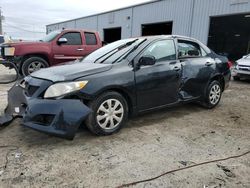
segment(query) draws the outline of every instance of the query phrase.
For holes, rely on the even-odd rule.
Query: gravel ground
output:
[[[229,89],[224,92],[220,105],[212,110],[203,109],[197,105],[191,104],[145,114],[130,120],[126,126],[118,133],[111,136],[101,137],[93,135],[83,127],[79,131],[74,141],[68,141],[43,134],[21,126],[18,119],[8,126],[0,129],[0,187],[116,187],[122,184],[153,177],[167,171],[211,160],[238,155],[250,150],[250,82],[236,82],[232,81]],[[135,185],[134,187],[205,187],[213,188],[218,187],[250,187],[250,155],[246,155],[239,158],[204,165],[172,173],[152,181]],[[6,92],[10,85],[0,85],[0,111],[2,112],[6,104]]]

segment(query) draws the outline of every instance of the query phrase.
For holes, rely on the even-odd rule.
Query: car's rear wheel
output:
[[[222,92],[222,88],[220,82],[216,80],[213,81],[208,85],[206,94],[205,99],[203,105],[204,107],[205,105],[205,107],[210,109],[216,107],[219,103],[221,98]]]
[[[22,67],[22,74],[25,76],[29,75],[34,72],[40,70],[40,69],[48,67],[49,65],[47,61],[40,57],[31,57],[27,59],[26,59],[23,64]]]
[[[106,92],[98,97],[98,98],[90,102],[89,105],[93,112],[89,115],[86,121],[86,124],[90,131],[95,134],[100,135],[109,135],[119,131],[126,121],[128,116],[128,106],[126,101],[123,96],[116,92]]]

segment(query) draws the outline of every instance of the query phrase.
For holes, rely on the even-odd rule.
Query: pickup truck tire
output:
[[[27,76],[31,74],[31,73],[36,71],[42,68],[50,67],[49,66],[49,65],[47,61],[40,57],[31,57],[27,59],[23,62],[22,67],[22,72],[23,76]]]
[[[110,91],[111,92],[106,92],[101,95],[94,100],[90,102],[88,106],[92,109],[93,112],[89,115],[85,122],[89,130],[93,133],[97,135],[110,135],[114,133],[119,131],[126,121],[128,117],[128,106],[126,101],[122,95],[116,92]]]
[[[211,109],[215,107],[219,104],[222,94],[222,88],[220,82],[216,80],[213,81],[208,85],[205,98],[204,102],[202,103],[205,108]]]

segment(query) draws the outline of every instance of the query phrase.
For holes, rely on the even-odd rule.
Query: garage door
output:
[[[228,16],[216,17],[211,17],[210,22],[210,27],[208,39],[208,46],[216,52],[220,54],[225,55],[231,60],[235,60],[239,59],[244,55],[250,53],[250,13],[248,14],[232,15]]]

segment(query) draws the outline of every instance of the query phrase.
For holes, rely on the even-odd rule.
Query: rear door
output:
[[[201,96],[204,92],[207,84],[212,74],[215,72],[216,64],[215,60],[208,56],[208,55],[204,49],[196,42],[192,41],[179,39],[177,42],[178,44],[178,58],[182,65],[182,77],[181,96],[185,99],[187,99]]]
[[[140,112],[149,109],[174,103],[178,101],[178,93],[180,85],[181,66],[176,57],[176,51],[174,41],[171,39],[166,39],[164,40],[156,41],[149,45],[134,61],[137,63],[142,56],[154,56],[156,60],[155,65],[149,66],[142,66],[138,69],[136,69],[135,74],[137,94],[137,106]]]
[[[81,58],[85,55],[84,47],[81,33],[79,32],[68,32],[66,33],[65,33],[59,37],[58,40],[53,43],[53,54],[54,64],[56,64],[70,61],[75,60]],[[67,43],[63,44],[59,44],[56,42],[60,39],[59,38],[63,38],[67,39]]]
[[[96,33],[92,32],[84,32],[85,45],[84,52],[85,56],[91,53],[99,48],[100,48],[100,41],[98,41],[98,39],[96,35]]]

